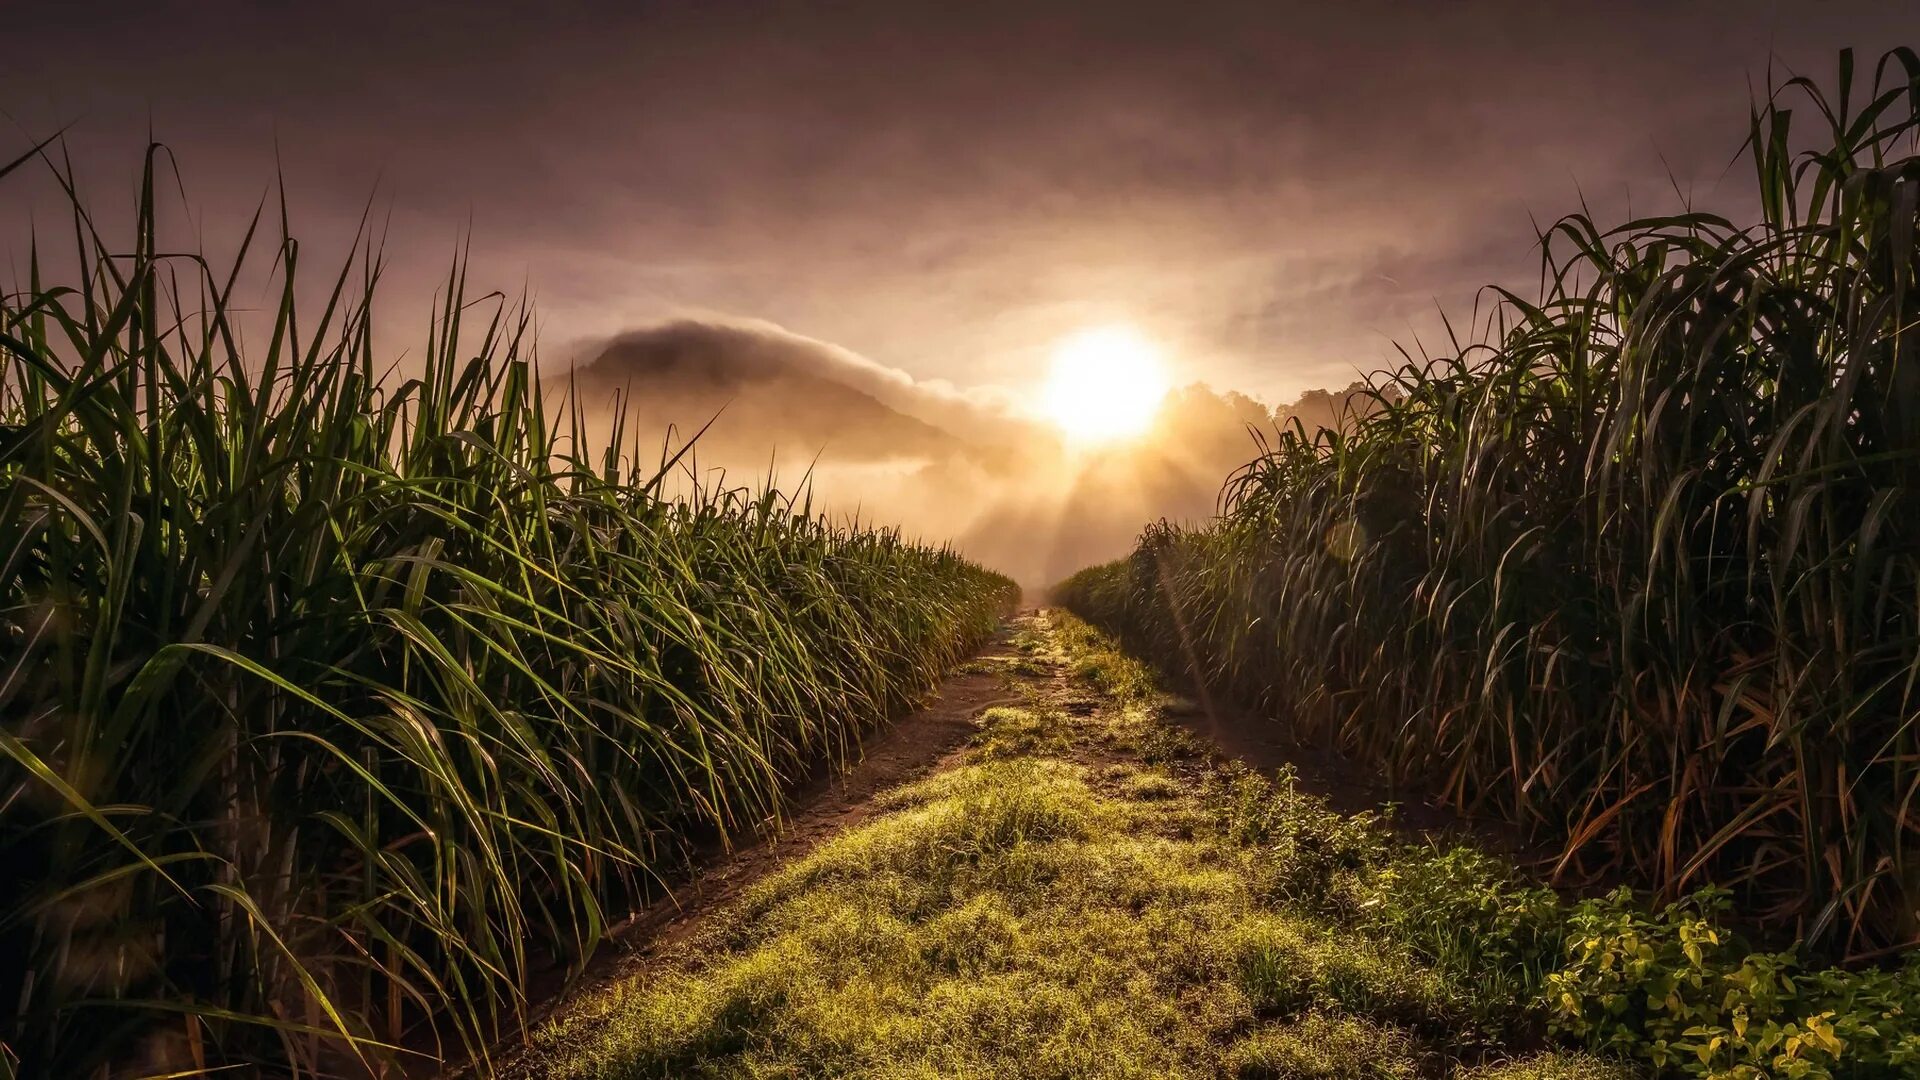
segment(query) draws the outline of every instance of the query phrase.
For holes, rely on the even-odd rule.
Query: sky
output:
[[[458,237],[471,231],[474,280],[536,295],[548,358],[589,341],[683,317],[767,321],[925,380],[1030,396],[1051,344],[1081,325],[1125,321],[1164,344],[1175,373],[1279,401],[1382,365],[1396,346],[1440,346],[1437,313],[1470,314],[1480,284],[1533,280],[1532,225],[1579,207],[1671,209],[1678,188],[1708,206],[1726,186],[1749,98],[1767,67],[1826,75],[1841,44],[1872,57],[1894,43],[1920,44],[1920,6],[1884,2],[1576,4],[998,3],[225,3],[38,4],[8,16],[15,44],[0,82],[0,139],[14,146],[64,125],[89,195],[114,200],[130,190],[148,128],[175,151],[202,235],[217,248],[283,167],[299,231],[324,261],[371,201],[386,227],[391,333],[415,336]],[[17,264],[22,217],[59,221],[45,198],[0,200],[0,223]]]
[[[269,2],[39,4],[8,12],[9,62],[0,72],[0,153],[61,129],[90,209],[108,232],[130,206],[149,132],[169,148],[182,180],[169,235],[220,260],[281,176],[306,268],[339,263],[370,212],[386,262],[376,339],[401,366],[417,355],[450,260],[467,243],[471,288],[533,297],[546,369],[593,369],[603,394],[646,386],[660,425],[735,400],[712,444],[764,462],[756,433],[803,461],[837,440],[821,463],[840,505],[962,544],[1033,582],[1122,551],[1143,520],[1207,514],[1225,473],[1250,455],[1243,400],[1189,400],[1160,428],[1158,446],[1076,457],[1029,422],[1056,346],[1087,328],[1120,324],[1160,348],[1174,385],[1201,382],[1277,405],[1395,363],[1397,352],[1449,354],[1445,316],[1468,337],[1490,282],[1528,293],[1538,276],[1536,229],[1583,206],[1604,222],[1691,206],[1739,215],[1752,180],[1739,152],[1752,95],[1791,73],[1831,80],[1839,48],[1851,45],[1866,66],[1892,45],[1920,45],[1920,5],[1856,0],[1618,3],[967,2]],[[18,281],[29,234],[59,236],[67,209],[45,178],[0,180],[0,251]],[[854,421],[885,438],[835,435]]]

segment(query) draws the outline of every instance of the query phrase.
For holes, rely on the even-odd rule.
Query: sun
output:
[[[1084,329],[1062,340],[1054,349],[1050,374],[1042,395],[1045,414],[1074,442],[1088,444],[1114,441],[1143,434],[1151,425],[1170,386],[1157,346],[1136,330],[1123,324]]]

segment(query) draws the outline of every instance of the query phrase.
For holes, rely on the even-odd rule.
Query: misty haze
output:
[[[624,415],[635,454],[676,453],[692,441],[682,472],[754,486],[804,483],[821,512],[906,528],[914,536],[945,542],[1039,590],[1082,566],[1124,554],[1145,520],[1203,520],[1214,513],[1223,477],[1254,456],[1260,440],[1297,420],[1309,431],[1335,426],[1340,415],[1362,415],[1372,407],[1364,385],[1310,393],[1276,409],[1239,393],[1196,383],[1173,389],[1153,404],[1149,427],[1133,437],[1105,444],[1077,445],[1045,416],[1022,411],[991,395],[968,395],[768,325],[682,320],[622,335],[583,349],[587,362],[549,379],[554,397],[577,396],[595,444],[605,442],[616,414]]]

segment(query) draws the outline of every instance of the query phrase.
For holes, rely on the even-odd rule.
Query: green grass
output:
[[[1440,847],[1399,836],[1379,814],[1340,815],[1293,783],[1210,758],[1201,744],[1165,722],[1150,679],[1143,698],[1104,693],[1084,674],[1060,686],[1047,673],[1026,686],[1029,706],[992,708],[959,767],[880,797],[880,815],[791,861],[626,980],[566,1005],[508,1071],[520,1080],[625,1080],[643,1077],[1245,1077],[1491,1080],[1622,1080],[1634,1076],[1691,1076],[1720,1080],[1894,1080],[1920,1064],[1920,963],[1885,971],[1822,970],[1794,954],[1756,951],[1726,925],[1724,905],[1711,895],[1655,910],[1627,891],[1575,902],[1524,880],[1510,864],[1467,846]],[[1052,670],[1122,670],[1139,664],[1073,617],[1052,612],[1028,621],[1016,640]],[[1091,692],[1100,702],[1091,713],[1057,708]]]
[[[1747,150],[1756,220],[1746,225],[1699,212],[1606,225],[1574,214],[1543,234],[1543,291],[1531,299],[1500,291],[1474,321],[1486,338],[1378,375],[1375,411],[1337,431],[1284,430],[1225,487],[1223,519],[1204,528],[1149,528],[1132,557],[1076,575],[1059,589],[1060,601],[1153,658],[1273,714],[1296,731],[1475,813],[1506,817],[1561,849],[1559,880],[1633,880],[1669,902],[1711,883],[1734,890],[1742,917],[1832,957],[1877,962],[1920,939],[1920,773],[1920,359],[1915,134],[1920,128],[1920,56],[1900,49],[1862,73],[1847,53],[1832,85],[1792,79],[1755,107]]]
[[[0,301],[0,904],[0,1075],[86,1077],[218,1068],[351,1072],[404,1036],[430,1053],[477,1051],[512,1024],[530,970],[583,961],[609,924],[681,867],[689,849],[777,817],[789,779],[847,757],[861,734],[914,701],[991,632],[1016,593],[1007,579],[884,530],[826,523],[802,501],[709,483],[667,500],[652,433],[618,431],[604,454],[581,444],[577,403],[543,397],[525,309],[469,292],[456,265],[407,379],[375,356],[370,323],[379,259],[367,249],[329,280],[306,279],[295,240],[259,222],[231,266],[161,251],[153,152],[131,235],[101,239],[75,197],[67,275],[44,280],[41,251],[27,259],[27,280]],[[272,277],[266,310],[243,311],[236,289]]]
[[[1290,1080],[1310,1077],[1322,1080],[1415,1080],[1420,1074],[1416,1043],[1400,1030],[1376,1025],[1361,1018],[1310,1011],[1297,1018],[1261,1026],[1234,1044],[1228,1056],[1228,1073],[1240,1080]]]
[[[1100,695],[1100,709],[1083,717],[1056,709],[1042,693],[1029,707],[989,709],[968,760],[955,769],[882,796],[883,814],[779,869],[685,943],[627,981],[573,1003],[536,1036],[512,1076],[607,1080],[664,1077],[1370,1077],[1441,1076],[1462,1060],[1499,1060],[1499,1042],[1476,1018],[1472,984],[1431,961],[1414,945],[1328,903],[1329,886],[1310,898],[1280,879],[1310,877],[1303,848],[1386,850],[1390,842],[1364,818],[1348,842],[1321,830],[1343,820],[1290,788],[1199,763],[1196,746],[1160,725],[1151,705],[1112,693],[1083,673],[1079,685]],[[1083,671],[1143,670],[1075,620],[1034,621],[1020,640],[1045,662]],[[1522,1050],[1536,1077],[1574,1076],[1583,1058]],[[1626,1075],[1591,1061],[1593,1078]],[[1519,1017],[1527,1007],[1506,1004],[1502,1016]]]

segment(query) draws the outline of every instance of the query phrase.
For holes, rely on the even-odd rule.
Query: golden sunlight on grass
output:
[[[1106,442],[1141,435],[1149,428],[1170,386],[1157,346],[1133,328],[1121,324],[1085,329],[1061,341],[1054,351],[1051,371],[1042,395],[1045,414],[1074,442],[1084,444]]]

